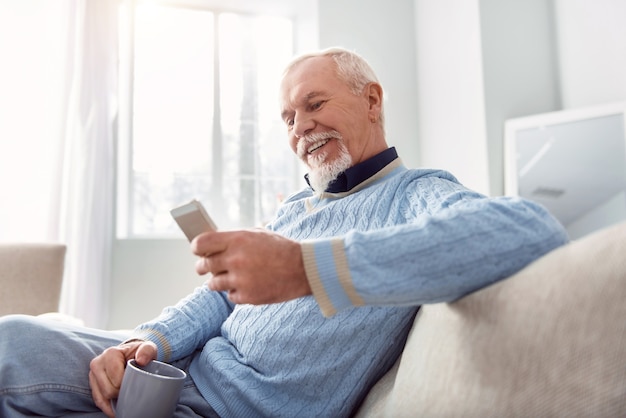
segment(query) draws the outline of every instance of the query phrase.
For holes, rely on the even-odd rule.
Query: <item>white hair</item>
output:
[[[310,58],[319,57],[328,57],[332,58],[336,65],[336,70],[338,77],[348,85],[353,94],[357,95],[361,94],[368,83],[374,82],[380,85],[377,77],[374,71],[367,61],[357,53],[338,47],[335,47],[307,53],[298,56],[291,61],[286,67],[283,73],[283,77],[287,75],[296,65]],[[381,112],[378,120],[384,130],[384,111],[381,103]]]

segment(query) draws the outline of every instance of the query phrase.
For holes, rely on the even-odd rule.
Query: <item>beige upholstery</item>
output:
[[[626,416],[626,222],[595,233],[550,253],[508,279],[450,304],[426,305],[416,319],[402,357],[395,366],[371,391],[358,413],[358,417],[605,417]]]
[[[46,243],[16,243],[14,244],[0,244],[0,315],[16,313],[35,315],[58,310],[60,294],[63,276],[66,246],[62,244]]]

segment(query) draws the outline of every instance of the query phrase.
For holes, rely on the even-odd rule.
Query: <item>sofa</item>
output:
[[[626,222],[593,233],[547,254],[511,277],[454,302],[423,306],[416,317],[402,355],[395,364],[370,391],[355,414],[356,418],[398,417],[626,417]],[[54,271],[61,260],[57,252],[55,257],[36,258],[40,268],[47,260]],[[20,259],[31,264],[35,258],[31,255]],[[5,248],[0,250],[0,269],[7,260],[1,257]],[[33,302],[20,299],[29,310]],[[39,293],[29,292],[29,297],[41,297]],[[13,310],[20,310],[13,299]],[[22,280],[14,274],[13,279]]]
[[[396,417],[626,417],[626,223],[620,223],[585,236],[547,254],[513,276],[452,303],[424,305],[416,317],[402,355],[393,367],[371,390],[356,414],[357,418]]]
[[[0,294],[0,316],[17,313],[33,315],[37,315],[58,311],[65,264],[66,245],[58,243],[32,243],[0,243],[0,283],[2,287]]]

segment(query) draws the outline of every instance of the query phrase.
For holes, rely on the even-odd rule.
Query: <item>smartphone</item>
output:
[[[218,230],[216,225],[208,214],[201,202],[194,199],[189,203],[173,209],[170,212],[178,225],[190,242],[198,235],[204,232]]]

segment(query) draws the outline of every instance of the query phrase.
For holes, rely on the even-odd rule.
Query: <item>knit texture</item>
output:
[[[293,226],[288,230],[321,228],[331,235],[341,236],[341,245],[327,238],[311,239],[313,233],[304,232],[298,238],[306,240],[302,244],[306,270],[315,296],[325,315],[329,316],[349,306],[368,305],[408,305],[452,301],[511,275],[542,255],[569,241],[565,230],[543,207],[524,199],[512,197],[489,198],[465,188],[450,174],[444,171],[405,169],[397,160],[365,183],[358,192],[329,195],[320,200],[304,195],[285,205],[280,222]],[[347,268],[340,268],[336,260],[348,259]],[[354,225],[349,230],[341,229],[344,224]],[[302,206],[301,199],[307,200],[308,204]]]
[[[232,304],[221,294],[202,287],[176,306],[165,310],[157,320],[139,327],[136,334],[157,342],[160,359],[172,360],[194,354],[189,374],[211,406],[223,417],[242,417],[349,416],[372,386],[391,366],[400,354],[419,303],[452,299],[505,277],[567,239],[563,230],[542,208],[521,200],[501,199],[492,204],[485,197],[465,189],[449,173],[438,171],[408,170],[398,160],[349,192],[316,197],[307,189],[288,198],[269,229],[301,242],[307,271],[316,295],[278,304],[258,306]],[[383,302],[398,305],[383,307],[356,307],[352,305]]]

